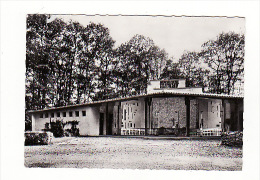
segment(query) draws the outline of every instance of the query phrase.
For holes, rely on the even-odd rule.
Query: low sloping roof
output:
[[[39,110],[31,110],[27,112],[31,113],[40,112],[54,110],[71,108],[85,106],[92,105],[96,105],[104,103],[115,102],[137,99],[137,98],[152,97],[174,97],[178,96],[189,97],[211,98],[220,99],[242,99],[245,97],[241,96],[227,95],[219,94],[201,93],[193,93],[187,92],[183,93],[177,92],[156,92],[158,93],[154,93],[142,95],[138,95],[120,98],[109,99],[105,100],[96,101],[85,103],[80,104],[63,106],[59,107],[52,107]]]

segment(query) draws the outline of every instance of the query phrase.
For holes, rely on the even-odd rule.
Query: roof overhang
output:
[[[49,111],[67,109],[72,108],[85,106],[100,105],[104,103],[120,102],[130,100],[135,100],[139,98],[144,98],[155,97],[153,98],[160,97],[187,97],[196,98],[196,97],[200,98],[204,98],[223,99],[237,99],[243,100],[244,97],[242,96],[227,95],[219,94],[199,93],[189,93],[169,92],[159,92],[157,93],[153,93],[149,94],[132,96],[120,98],[108,99],[107,100],[95,101],[87,103],[72,105],[63,106],[59,107],[52,107],[39,110],[31,110],[27,112],[29,113],[33,113]]]

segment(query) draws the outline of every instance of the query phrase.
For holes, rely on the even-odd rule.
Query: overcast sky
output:
[[[91,22],[100,23],[109,28],[111,37],[116,41],[116,47],[132,38],[136,34],[145,35],[143,36],[149,37],[162,49],[166,50],[170,57],[174,57],[175,61],[179,59],[185,50],[190,51],[199,51],[203,43],[211,39],[215,39],[222,32],[226,32],[233,31],[237,33],[245,33],[245,19],[243,18],[210,17],[178,17],[170,16],[172,17],[154,16],[102,16],[72,15],[52,15],[50,21],[56,18],[61,18],[65,21],[71,20],[76,21],[85,26]]]

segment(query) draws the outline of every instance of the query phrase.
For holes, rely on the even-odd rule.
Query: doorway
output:
[[[99,128],[99,135],[103,135],[103,131],[104,119],[104,113],[100,113],[100,117]]]
[[[112,135],[112,129],[113,125],[112,127],[113,123],[113,114],[109,113],[108,116],[107,120],[108,118],[107,125],[107,135]]]

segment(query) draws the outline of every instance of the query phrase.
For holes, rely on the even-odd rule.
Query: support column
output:
[[[239,101],[237,100],[233,101],[235,102],[235,119],[237,122],[237,131],[240,131],[241,127],[240,128],[239,114],[239,106],[238,108]]]
[[[31,123],[32,131],[35,131],[35,114],[31,114]]]
[[[221,128],[222,132],[225,132],[225,120],[226,114],[225,105],[225,101],[226,100],[222,99],[222,111],[221,124]]]
[[[118,125],[118,130],[117,134],[120,135],[121,135],[121,126],[120,119],[121,115],[120,117],[121,102],[118,102],[118,119],[117,117]]]
[[[190,98],[189,97],[185,97],[186,112],[186,136],[189,137],[190,135]]]
[[[105,112],[106,110],[105,115],[106,119],[105,117],[106,123],[106,135],[110,134],[108,133],[109,131],[108,126],[109,128],[109,118],[108,107],[108,103],[106,103],[106,108]]]
[[[148,100],[149,99],[145,98],[144,102],[145,104],[145,108],[144,106],[145,110],[145,136],[149,135],[148,134],[147,129],[147,123],[148,125],[147,121],[148,117],[147,119],[147,108]]]
[[[151,115],[151,98],[149,98],[149,103],[148,101],[149,109],[149,122],[150,134],[151,136],[152,128]]]

